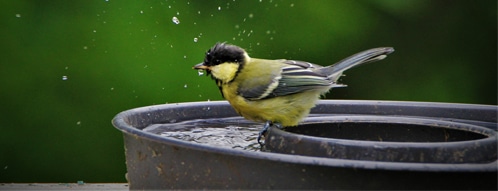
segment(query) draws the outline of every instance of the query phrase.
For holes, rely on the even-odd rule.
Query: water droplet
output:
[[[175,24],[179,24],[180,22],[178,18],[177,17],[173,17],[172,20],[173,23]]]
[[[200,76],[204,75],[204,70],[200,69],[198,71],[198,75]]]
[[[143,10],[140,10],[140,14],[143,14]]]
[[[188,87],[186,83],[184,86],[184,88],[187,88]]]
[[[194,38],[193,40],[194,42],[198,42],[198,38]]]
[[[21,16],[21,14],[16,14],[15,16],[18,18],[22,17]]]
[[[184,55],[183,58],[186,59],[187,57],[188,56]]]
[[[253,18],[254,15],[251,13],[249,14],[249,18]]]
[[[290,7],[294,7],[294,6],[293,2],[291,5],[290,3]]]
[[[62,76],[62,80],[66,81],[68,78],[67,76]]]
[[[113,91],[114,89],[114,87],[111,87],[110,90]]]
[[[83,49],[86,50],[89,48],[87,46],[83,46]]]
[[[77,125],[81,125],[81,121],[77,121],[76,124]]]
[[[221,7],[219,5],[218,10],[221,10]]]

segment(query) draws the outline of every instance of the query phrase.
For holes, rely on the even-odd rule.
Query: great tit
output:
[[[303,61],[289,60],[284,59],[274,60],[251,58],[245,50],[237,46],[225,43],[217,43],[205,53],[204,61],[194,66],[193,69],[204,70],[216,83],[223,97],[228,101],[238,114],[249,120],[260,122],[266,122],[258,137],[258,143],[263,144],[260,140],[270,126],[274,124],[278,127],[296,126],[303,118],[307,116],[319,97],[335,87],[345,87],[345,85],[336,83],[344,71],[353,67],[363,64],[384,59],[386,55],[391,53],[395,50],[390,47],[375,48],[360,52],[338,62],[333,65],[324,67]]]

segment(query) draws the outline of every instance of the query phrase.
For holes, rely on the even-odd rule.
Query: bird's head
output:
[[[242,68],[244,64],[248,62],[250,58],[247,54],[245,50],[237,46],[224,43],[217,43],[210,49],[206,52],[204,62],[197,64],[192,69],[205,70],[207,74],[212,76],[215,80],[227,83],[231,81],[235,78],[237,74]]]

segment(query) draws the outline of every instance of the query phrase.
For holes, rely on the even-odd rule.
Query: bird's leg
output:
[[[265,143],[262,143],[261,140],[262,136],[267,132],[269,128],[272,124],[272,122],[271,121],[267,121],[264,125],[263,129],[260,131],[257,139],[258,143],[262,146],[260,147],[263,147]]]

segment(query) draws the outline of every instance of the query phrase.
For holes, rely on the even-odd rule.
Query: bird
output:
[[[200,71],[204,70],[216,83],[223,98],[227,100],[237,113],[246,119],[264,123],[263,127],[258,136],[257,141],[262,147],[264,144],[261,139],[272,125],[278,128],[297,126],[301,120],[307,116],[318,100],[332,88],[339,87],[345,87],[346,85],[338,83],[338,79],[342,76],[344,71],[363,64],[381,60],[394,51],[393,47],[382,47],[369,49],[355,54],[329,66],[322,66],[304,61],[281,59],[269,59],[253,58],[241,47],[231,44],[218,42],[205,53],[204,61],[192,67]]]

